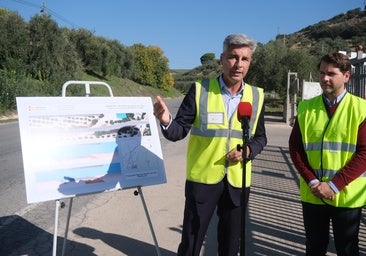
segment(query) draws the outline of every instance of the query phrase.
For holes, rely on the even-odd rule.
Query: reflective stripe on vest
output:
[[[207,137],[228,137],[228,129],[213,130],[209,130],[206,126],[202,126],[198,128],[192,127],[191,134]],[[208,118],[207,105],[208,107],[208,93],[210,80],[207,79],[202,80],[200,103],[201,108],[205,110],[200,112],[201,119],[207,120]],[[246,87],[251,90],[252,94],[252,105],[258,106],[260,99],[260,88],[251,86],[247,84]],[[251,118],[249,125],[249,134],[254,135],[256,126],[257,124],[258,118]],[[237,138],[242,138],[242,130],[238,131],[232,131],[231,136]],[[261,109],[258,107],[252,107],[252,117],[257,117],[259,114],[258,109]],[[236,115],[236,111],[232,117],[235,118]],[[245,101],[244,99],[240,101]]]
[[[198,182],[208,184],[214,184],[222,180],[226,173],[229,183],[235,187],[242,187],[242,162],[234,163],[228,163],[225,158],[227,153],[238,145],[243,143],[242,139],[243,135],[240,122],[236,118],[237,112],[234,113],[231,122],[228,119],[222,97],[219,83],[217,79],[213,78],[209,80],[206,79],[196,83],[196,105],[197,113],[191,131],[188,145],[187,160],[187,179]],[[250,132],[254,135],[264,98],[263,89],[245,84],[244,94],[241,100],[249,102],[253,105],[253,111],[252,118],[250,122]],[[246,186],[250,186],[251,174],[251,161],[248,161],[246,168],[247,173]],[[219,116],[216,120],[211,118],[210,115]]]
[[[347,93],[339,104],[330,120],[321,95],[306,101],[300,102],[298,109],[298,119],[305,151],[306,152],[308,161],[318,179],[322,181],[330,181],[354,155],[356,148],[359,125],[366,120],[366,101],[351,94]],[[366,195],[365,191],[366,185],[366,176],[364,172],[360,177],[354,180],[338,193],[336,195],[334,200],[324,200],[329,204],[339,207],[348,207],[352,208],[365,206],[366,202]],[[314,196],[305,181],[301,178],[300,186],[301,200],[307,202],[317,204],[324,204],[322,200]]]

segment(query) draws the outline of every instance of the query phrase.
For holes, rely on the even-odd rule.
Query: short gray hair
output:
[[[223,52],[225,52],[230,49],[231,46],[242,46],[249,47],[253,53],[255,52],[257,45],[257,44],[254,40],[250,39],[247,35],[243,34],[231,34],[226,37],[223,43]]]

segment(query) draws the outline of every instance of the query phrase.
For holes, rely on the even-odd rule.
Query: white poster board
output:
[[[303,81],[302,99],[302,100],[306,100],[312,98],[321,94],[322,94],[322,90],[320,84],[317,82],[311,82]]]
[[[155,118],[153,114],[152,100],[148,97],[17,97],[17,104],[25,179],[27,199],[28,203],[59,199],[80,195],[128,188],[166,183],[166,178],[160,142]]]

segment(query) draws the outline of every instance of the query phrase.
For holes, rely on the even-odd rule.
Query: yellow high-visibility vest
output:
[[[347,93],[339,104],[339,105],[330,120],[321,95],[309,100],[305,101],[299,103],[298,112],[298,120],[302,136],[302,139],[309,163],[319,180],[326,182],[331,180],[347,163],[354,155],[356,151],[358,131],[360,125],[366,118],[366,100]],[[366,178],[365,173],[360,177],[354,180],[338,193],[336,195],[334,200],[319,199],[312,194],[310,188],[302,178],[300,178],[300,193],[302,201],[317,204],[329,204],[338,207],[344,207],[353,208],[365,206],[366,202]]]
[[[232,186],[242,188],[242,177],[243,167],[242,162],[230,163],[226,162],[226,154],[238,145],[243,145],[243,134],[240,121],[235,118],[237,114],[236,110],[230,124],[226,113],[219,83],[216,78],[212,78],[196,82],[196,116],[190,134],[187,151],[187,166],[186,175],[188,180],[206,184],[215,184],[222,180],[226,173],[228,181]],[[254,135],[260,114],[263,105],[264,97],[263,89],[245,84],[245,88],[241,101],[252,103],[253,108],[252,117],[249,124],[250,128],[249,132],[250,136]],[[246,186],[249,187],[251,183],[251,161],[248,161],[246,167]]]

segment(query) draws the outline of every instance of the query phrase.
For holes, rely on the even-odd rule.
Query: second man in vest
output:
[[[365,173],[366,159],[366,101],[346,91],[346,86],[351,74],[351,64],[349,58],[343,54],[336,52],[323,56],[319,64],[320,83],[323,93],[311,99],[300,102],[296,121],[289,139],[289,147],[292,160],[300,175],[300,190],[306,239],[306,256],[321,256],[326,255],[329,241],[330,228],[332,222],[336,251],[339,256],[359,256],[358,238],[362,209],[366,203],[366,177]]]

